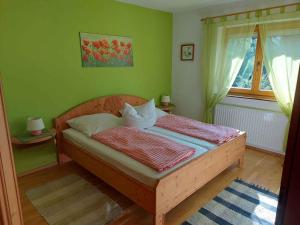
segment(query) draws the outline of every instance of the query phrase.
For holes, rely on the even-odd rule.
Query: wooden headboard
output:
[[[62,130],[69,128],[69,127],[66,121],[72,118],[84,115],[99,113],[111,113],[115,115],[120,116],[119,112],[122,108],[125,102],[126,102],[132,105],[139,105],[144,104],[147,100],[143,98],[135,96],[125,95],[113,95],[111,96],[106,96],[93,99],[74,107],[65,113],[59,116],[54,120],[56,132],[56,137],[58,144],[62,136]]]

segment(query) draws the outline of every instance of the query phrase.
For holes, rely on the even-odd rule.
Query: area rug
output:
[[[278,195],[256,185],[250,184],[240,179],[236,179],[212,200],[199,210],[181,225],[213,225],[217,224],[224,225],[271,225],[275,223],[276,212],[278,201]]]
[[[50,225],[101,225],[108,224],[118,218],[122,215],[122,208],[116,203],[94,186],[82,178],[76,175],[70,175],[48,183],[39,187],[27,191],[26,194],[34,206]]]

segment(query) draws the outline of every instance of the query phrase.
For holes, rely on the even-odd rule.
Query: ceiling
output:
[[[191,10],[195,10],[203,8],[209,7],[220,4],[224,4],[238,2],[242,2],[242,1],[246,2],[248,0],[117,0],[117,1],[125,3],[132,4],[144,7],[170,12],[178,12]]]

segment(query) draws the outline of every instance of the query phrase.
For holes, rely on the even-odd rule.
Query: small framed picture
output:
[[[184,61],[193,61],[194,59],[194,44],[182,44],[181,47],[181,60]]]

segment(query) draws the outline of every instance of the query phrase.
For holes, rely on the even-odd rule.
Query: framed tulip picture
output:
[[[181,60],[184,61],[193,61],[194,59],[194,44],[182,44],[181,47]]]
[[[114,36],[97,34],[89,33],[80,33],[80,39],[82,63],[82,67],[128,67],[133,66],[133,60],[132,39],[128,37]]]

